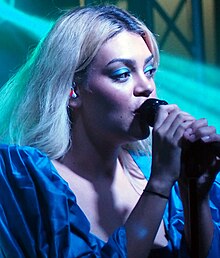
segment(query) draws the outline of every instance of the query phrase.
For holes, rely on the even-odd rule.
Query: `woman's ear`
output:
[[[81,105],[81,98],[79,89],[76,85],[76,83],[73,83],[73,86],[71,87],[69,99],[69,105],[72,109],[79,108]]]

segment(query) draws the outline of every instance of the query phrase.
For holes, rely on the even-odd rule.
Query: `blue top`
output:
[[[20,147],[12,145],[0,145],[0,257],[13,258],[32,258],[37,257],[44,258],[49,257],[54,258],[95,257],[106,258],[112,257],[117,258],[127,257],[126,250],[126,233],[124,226],[117,228],[107,242],[104,242],[97,237],[90,233],[90,225],[86,217],[77,204],[75,195],[69,188],[67,184],[59,175],[48,158],[38,150],[30,147]],[[183,213],[177,185],[172,188],[172,193],[164,215],[164,220],[169,242],[168,246],[159,250],[154,250],[151,254],[153,258],[160,257],[186,257],[184,250],[184,245],[181,240],[183,228]],[[220,247],[219,243],[220,239],[219,227],[220,215],[219,211],[220,203],[220,192],[219,187],[220,177],[217,177],[212,189],[210,203],[215,224],[215,232],[211,248],[208,257],[220,257]],[[143,171],[149,171],[150,162],[144,156],[134,157],[135,161]]]

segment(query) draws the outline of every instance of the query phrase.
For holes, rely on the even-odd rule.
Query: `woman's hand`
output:
[[[220,160],[213,148],[212,143],[215,142],[220,142],[220,135],[216,134],[216,130],[213,126],[208,126],[206,119],[200,119],[195,121],[186,130],[182,142],[181,171],[179,181],[179,185],[184,211],[184,228],[186,241],[192,257],[195,251],[198,253],[198,257],[207,257],[212,241],[214,229],[213,224],[211,211],[209,205],[209,192],[211,187],[220,168]],[[197,244],[195,249],[195,244],[194,246],[195,240]]]
[[[153,142],[152,169],[151,178],[149,183],[153,182],[157,182],[159,187],[163,187],[165,192],[165,188],[170,189],[175,181],[179,178],[180,174],[181,166],[181,152],[182,140],[186,131],[196,119],[187,113],[182,111],[175,105],[161,105],[158,110],[156,120],[153,131]]]
[[[216,133],[215,127],[209,126],[206,119],[200,119],[193,122],[189,128],[185,131],[184,136],[185,142],[183,145],[181,177],[180,178],[180,185],[186,185],[189,179],[193,178],[197,180],[197,187],[198,197],[203,198],[207,196],[214,180],[216,176],[220,169],[220,158],[213,148],[212,143],[216,142],[220,142],[220,135]]]

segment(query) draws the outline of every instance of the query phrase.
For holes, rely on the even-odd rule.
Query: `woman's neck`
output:
[[[66,166],[80,176],[90,181],[93,181],[93,178],[96,179],[100,177],[113,178],[116,169],[117,163],[117,154],[111,156],[106,157],[106,155],[102,155],[98,153],[87,151],[82,152],[82,151],[79,152],[74,148],[69,151],[61,161],[62,164]]]
[[[61,161],[68,168],[81,176],[90,180],[96,179],[99,177],[113,178],[116,170],[117,162],[119,153],[121,148],[119,144],[113,143],[110,140],[95,134],[88,134],[85,128],[82,124],[77,123],[77,126],[75,123],[72,133],[72,146]]]

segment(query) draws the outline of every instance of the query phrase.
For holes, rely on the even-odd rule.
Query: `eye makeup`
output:
[[[116,70],[111,73],[111,77],[113,77],[113,78],[121,75],[125,73],[130,73],[130,69],[126,68],[127,67],[123,67],[121,68],[120,68]]]
[[[150,64],[146,66],[144,70],[144,72],[147,78],[152,78],[154,75],[156,71],[156,68],[152,65],[154,64]]]
[[[131,70],[129,68],[125,67],[121,67],[121,68],[115,70],[110,73],[110,76],[114,81],[119,82],[125,82],[131,75]]]

